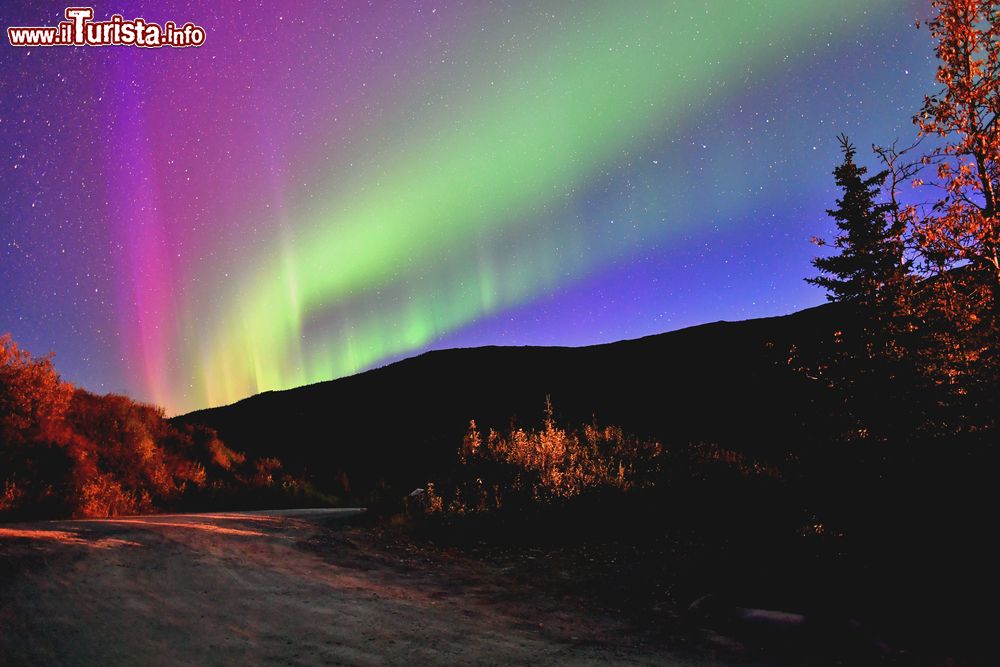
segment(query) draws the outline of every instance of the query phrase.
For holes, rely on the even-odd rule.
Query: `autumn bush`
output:
[[[421,516],[440,515],[452,516],[502,511],[510,513],[546,507],[588,506],[596,499],[605,504],[631,498],[630,504],[660,505],[668,497],[685,497],[703,504],[710,497],[744,493],[744,499],[785,483],[783,468],[707,442],[677,443],[668,447],[657,441],[631,436],[620,426],[601,426],[595,422],[572,429],[557,424],[551,402],[546,398],[544,417],[538,429],[528,429],[514,425],[502,433],[493,428],[483,432],[472,420],[457,452],[455,469],[431,482],[408,502],[411,509]]]
[[[546,399],[545,416],[540,429],[530,430],[512,426],[505,434],[491,429],[484,435],[472,420],[458,452],[459,469],[454,484],[442,485],[429,484],[421,501],[425,512],[445,511],[452,513],[489,510],[568,499],[596,489],[613,489],[623,491],[655,484],[664,448],[658,443],[629,436],[620,427],[592,424],[576,429],[567,429],[556,424],[551,402]]]
[[[114,394],[100,396],[76,388],[60,379],[50,357],[34,358],[7,335],[0,338],[0,519],[70,516],[99,517],[144,513],[170,508],[199,509],[291,504],[310,495],[312,488],[282,471],[282,463],[275,458],[252,460],[226,446],[213,430],[195,425],[175,425],[167,420],[161,408]]]

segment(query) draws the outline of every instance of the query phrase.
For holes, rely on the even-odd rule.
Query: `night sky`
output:
[[[651,334],[709,321],[783,314],[823,302],[824,294],[801,279],[813,273],[811,235],[830,236],[838,133],[847,132],[859,147],[914,137],[911,117],[934,86],[930,36],[913,23],[929,14],[929,3],[916,0],[728,0],[328,2],[117,2],[95,5],[96,16],[197,23],[208,31],[201,48],[70,47],[17,49],[0,43],[0,328],[34,353],[54,352],[63,378],[96,392],[122,392],[164,405],[170,414],[230,402],[251,394],[343,376],[432,348],[493,344],[583,345]],[[3,1],[0,25],[56,25],[65,3]]]

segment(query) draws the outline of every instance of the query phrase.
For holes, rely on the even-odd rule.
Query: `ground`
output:
[[[510,580],[502,565],[444,549],[408,551],[382,548],[365,529],[346,525],[356,509],[153,516],[94,521],[70,521],[0,525],[0,663],[92,665],[177,664],[582,664],[595,663],[684,665],[720,664],[719,656],[651,639],[621,616],[586,604],[582,598],[535,589]]]

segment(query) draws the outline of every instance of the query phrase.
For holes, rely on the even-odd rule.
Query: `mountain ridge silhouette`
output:
[[[540,422],[546,396],[551,397],[558,421],[567,424],[590,423],[615,424],[636,435],[669,443],[708,442],[757,455],[782,452],[810,435],[799,417],[818,400],[819,384],[788,364],[789,349],[828,344],[846,314],[841,304],[826,304],[787,315],[733,322],[719,321],[640,338],[580,347],[492,346],[435,350],[350,376],[286,390],[264,392],[229,405],[195,411],[173,418],[173,422],[202,424],[216,429],[226,445],[254,456],[276,456],[291,470],[303,471],[323,481],[346,472],[354,487],[376,484],[418,485],[444,466],[450,465],[471,419],[481,428],[506,428],[512,421],[527,428]]]

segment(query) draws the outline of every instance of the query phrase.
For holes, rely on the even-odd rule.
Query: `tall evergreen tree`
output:
[[[826,211],[836,222],[838,234],[832,243],[814,239],[818,245],[835,247],[839,252],[833,255],[815,258],[812,263],[822,274],[806,281],[827,289],[829,301],[841,302],[848,306],[829,347],[820,349],[816,358],[803,358],[804,366],[812,376],[822,379],[837,394],[844,411],[846,437],[873,437],[884,440],[899,432],[901,422],[907,421],[906,377],[910,376],[901,342],[908,326],[899,309],[900,298],[910,283],[909,265],[904,256],[902,240],[908,217],[901,214],[892,191],[881,201],[890,169],[869,177],[867,168],[855,162],[856,150],[847,137],[842,134],[839,138],[843,159],[833,172],[841,194],[835,209]]]
[[[836,255],[815,258],[812,263],[823,275],[805,280],[828,290],[828,300],[853,303],[858,306],[860,311],[878,320],[892,302],[892,291],[908,270],[902,253],[901,230],[896,228],[892,214],[895,205],[888,203],[879,203],[878,199],[888,174],[887,170],[866,178],[868,168],[855,164],[855,149],[846,136],[840,135],[839,140],[844,158],[842,163],[833,172],[838,186],[843,194],[837,202],[838,208],[826,212],[833,218],[840,233],[832,243],[816,239],[816,243],[821,246],[832,245],[840,251]]]

